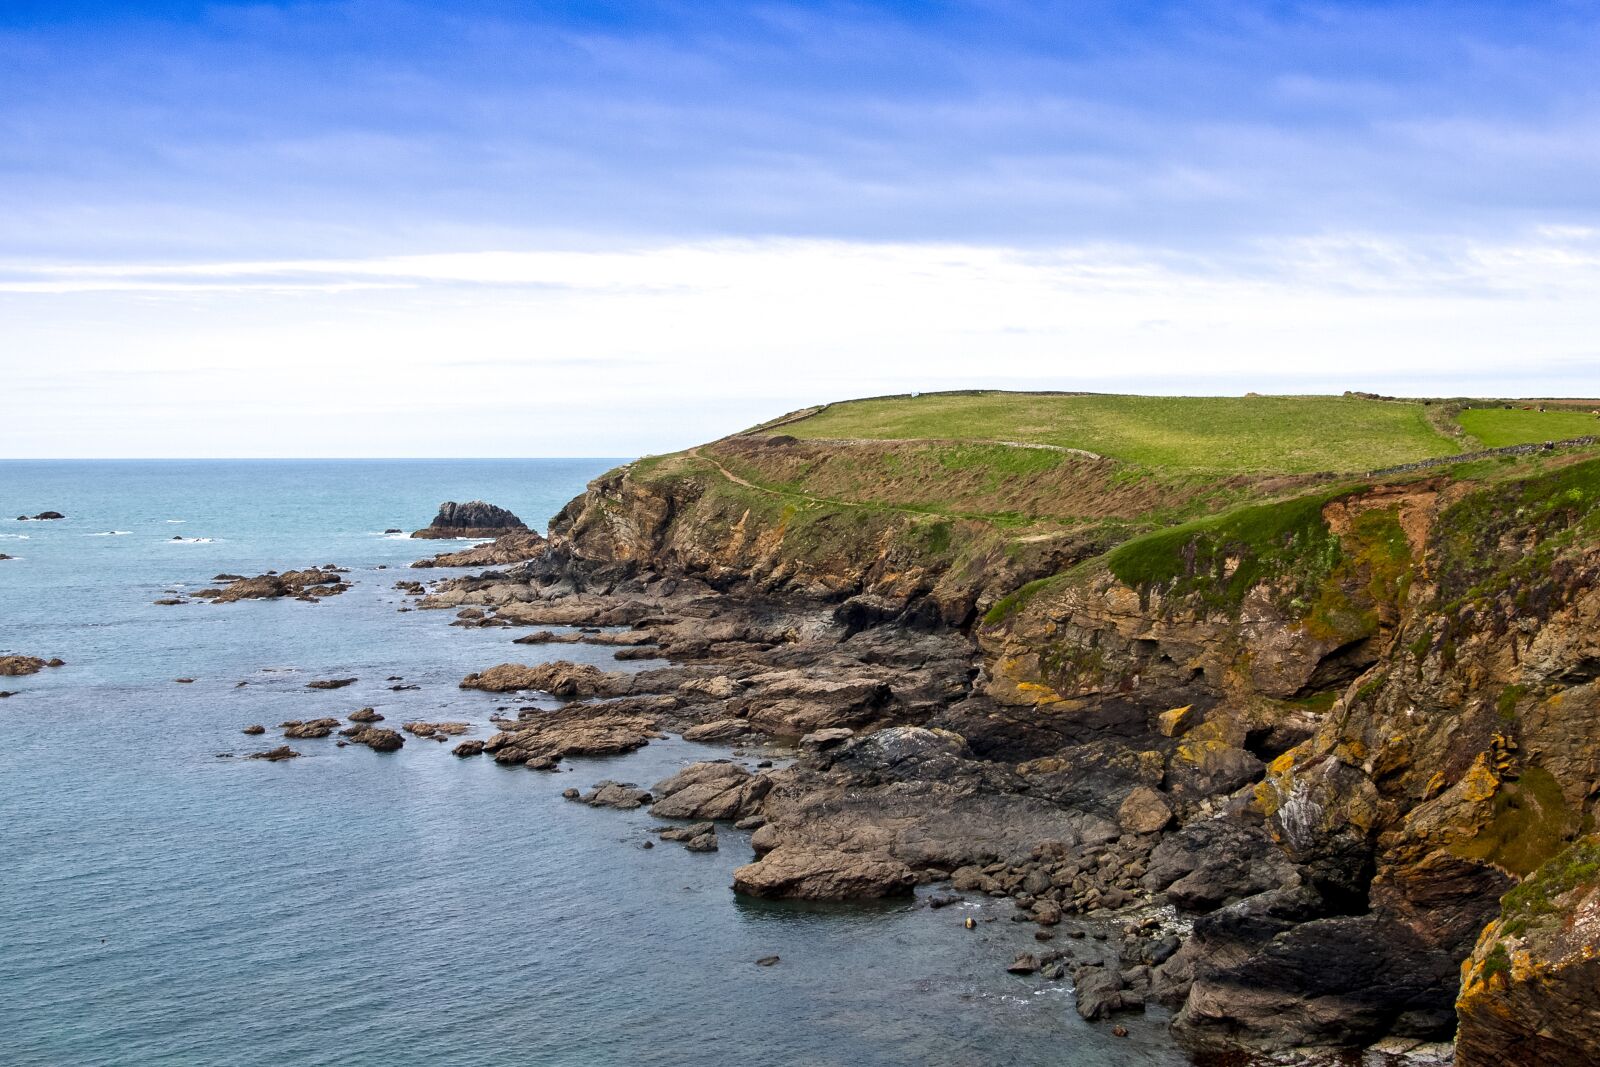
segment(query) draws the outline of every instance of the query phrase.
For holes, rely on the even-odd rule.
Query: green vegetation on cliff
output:
[[[1424,404],[1338,396],[1161,397],[1094,394],[1050,394],[980,392],[927,394],[853,401],[830,405],[814,414],[769,430],[802,438],[855,439],[922,439],[1028,443],[1084,450],[1125,462],[1157,468],[1247,474],[1363,471],[1461,452],[1459,444],[1433,427]]]

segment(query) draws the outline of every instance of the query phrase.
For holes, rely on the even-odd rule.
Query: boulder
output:
[[[633,783],[626,783],[609,780],[602,780],[594,785],[588,793],[579,795],[575,799],[592,807],[607,807],[623,810],[635,809],[650,802],[651,794],[647,791],[637,788]]]
[[[917,878],[907,865],[886,856],[844,852],[795,844],[784,844],[775,848],[757,861],[735,869],[733,887],[736,892],[755,897],[824,900],[864,899],[908,895],[913,891]]]
[[[732,763],[704,762],[695,764],[656,784],[652,790],[659,798],[651,808],[651,814],[665,818],[735,820],[749,816],[770,789],[770,779],[762,775],[755,775]]]
[[[1145,834],[1155,833],[1165,828],[1172,819],[1172,810],[1160,793],[1146,786],[1139,786],[1129,793],[1118,809],[1117,820],[1123,830],[1130,833]]]
[[[463,758],[480,755],[485,751],[485,742],[478,740],[470,740],[459,743],[452,751],[453,755]]]
[[[368,726],[350,736],[350,742],[365,745],[377,752],[393,752],[404,746],[404,738],[397,732],[390,729]]]
[[[284,737],[288,739],[310,739],[325,738],[341,725],[340,720],[333,718],[320,718],[307,721],[293,720],[279,724],[284,731]]]
[[[370,707],[360,709],[348,716],[349,721],[353,723],[372,723],[379,722],[384,720],[384,716],[378,713]]]

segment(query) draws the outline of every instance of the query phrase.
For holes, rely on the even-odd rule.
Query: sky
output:
[[[233,3],[192,0],[5,0],[0,3],[0,456],[631,456],[681,448],[813,403],[865,395],[973,387],[1205,394],[1364,390],[1403,395],[1597,396],[1600,366],[1600,2],[1362,2],[612,3],[378,0]]]

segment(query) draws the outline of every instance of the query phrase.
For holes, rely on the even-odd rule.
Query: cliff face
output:
[[[1600,466],[1591,461],[1499,484],[1439,480],[1309,498],[1215,525],[1171,531],[1116,549],[1103,561],[1004,603],[982,635],[995,698],[1050,718],[1124,736],[1129,747],[1160,743],[1164,709],[1187,705],[1193,726],[1167,754],[1163,786],[1189,821],[1179,835],[1197,837],[1217,822],[1265,832],[1286,864],[1267,883],[1204,904],[1187,947],[1189,987],[1175,1025],[1196,1044],[1361,1044],[1385,1035],[1444,1036],[1452,1030],[1457,971],[1505,891],[1555,853],[1589,821],[1600,780],[1600,522]],[[1238,788],[1224,799],[1195,793],[1196,773],[1230,770]]]
[[[981,651],[978,694],[927,723],[962,739],[964,758],[995,766],[1033,802],[1117,820],[1142,843],[1124,870],[1193,918],[1193,936],[1140,980],[1177,1010],[1175,1029],[1197,1047],[1361,1046],[1387,1036],[1450,1037],[1460,990],[1464,1063],[1494,1063],[1519,1018],[1543,1033],[1531,997],[1589,1007],[1575,1039],[1593,1057],[1592,925],[1570,920],[1561,937],[1518,933],[1524,964],[1502,983],[1497,952],[1499,899],[1592,826],[1600,768],[1600,460],[1510,459],[1390,484],[1284,483],[1278,498],[1130,538],[1128,517],[1107,510],[1090,523],[1020,531],[996,520],[776,492],[743,477],[739,450],[708,450],[623,468],[597,481],[552,524],[556,549],[613,571],[692,576],[711,584],[845,602],[842,618],[970,629]],[[1594,896],[1559,893],[1542,921],[1556,926]],[[805,454],[785,457],[799,479],[820,468]]]
[[[1590,834],[1565,851],[1506,897],[1503,915],[1484,930],[1471,957],[1463,964],[1461,993],[1457,1008],[1461,1023],[1455,1060],[1462,1067],[1515,1063],[1533,1067],[1555,1067],[1591,1061],[1600,1045],[1600,880],[1600,839]]]

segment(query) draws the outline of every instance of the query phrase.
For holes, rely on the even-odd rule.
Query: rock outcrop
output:
[[[56,667],[64,665],[60,659],[45,660],[39,657],[20,655],[0,656],[0,676],[23,676],[35,674],[47,667]]]
[[[527,531],[526,525],[512,512],[480,500],[463,503],[451,501],[443,503],[431,524],[410,534],[413,538],[432,539],[476,538],[498,538],[512,531]]]
[[[1463,965],[1457,1010],[1460,1022],[1456,1051],[1456,1067],[1488,1067],[1511,1063],[1526,1067],[1555,1067],[1592,1062],[1600,1044],[1600,838],[1590,834],[1548,862],[1504,898],[1501,914],[1484,929],[1470,958]]]
[[[499,535],[490,543],[477,545],[461,551],[445,553],[413,562],[411,568],[462,567],[486,567],[513,564],[533,559],[547,542],[545,538],[537,532],[525,529]],[[412,536],[422,537],[420,532]],[[460,536],[476,536],[471,534],[464,534]]]
[[[1564,943],[1502,915],[1493,943],[1479,940],[1499,901],[1592,825],[1600,775],[1600,460],[1563,453],[1479,468],[1341,482],[1313,477],[1221,486],[1258,502],[1130,539],[1127,523],[1006,540],[994,527],[897,511],[801,504],[753,486],[738,469],[809,472],[831,461],[820,444],[725,441],[679,458],[667,478],[649,460],[606,475],[561,513],[535,559],[435,586],[419,607],[472,610],[467,625],[625,627],[628,640],[595,640],[621,658],[662,657],[674,665],[631,673],[568,663],[504,664],[467,677],[464,688],[551,693],[571,702],[555,711],[524,709],[484,746],[504,762],[544,765],[571,753],[625,751],[668,729],[691,740],[794,743],[795,761],[753,776],[730,764],[696,764],[651,790],[659,815],[746,824],[757,859],[735,871],[735,891],[758,896],[843,899],[903,894],[916,884],[947,879],[954,890],[1008,898],[1048,937],[1070,917],[1121,927],[1121,948],[1074,965],[1081,1010],[1091,1017],[1161,1001],[1188,1047],[1278,1056],[1300,1047],[1344,1050],[1449,1039],[1459,991],[1464,1056],[1538,1045],[1507,1026],[1534,989],[1563,1010],[1591,997],[1589,973]],[[1151,499],[1120,497],[1114,473],[1098,467],[1051,475],[1108,492],[1083,514],[1149,524]],[[1581,891],[1551,893],[1550,931],[1583,929]],[[1583,1022],[1552,1046],[1574,1063],[1600,1058]],[[1034,981],[1066,972],[1066,961],[1035,956]],[[1523,976],[1502,969],[1495,948],[1526,953]],[[1527,1009],[1541,1041],[1558,1032],[1553,1019]]]
[[[330,566],[263,574],[249,578],[236,578],[224,587],[202,589],[190,595],[194,598],[210,600],[214,603],[227,603],[250,599],[274,599],[286,597],[304,601],[312,601],[341,594],[349,589],[351,585],[342,577],[344,570]]]

